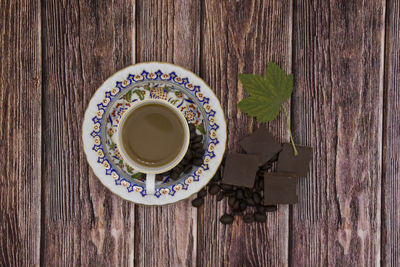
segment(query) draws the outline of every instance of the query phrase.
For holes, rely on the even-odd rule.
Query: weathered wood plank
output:
[[[200,25],[200,1],[187,1],[183,0],[171,1],[159,1],[154,0],[138,2],[137,39],[137,61],[162,61],[174,63],[183,66],[196,73],[199,71]],[[135,246],[137,254],[135,258],[135,265],[142,266],[194,266],[196,262],[196,232],[197,214],[195,209],[191,208],[191,198],[175,204],[163,207],[153,207],[137,206]]]
[[[384,27],[385,1],[318,1],[306,2],[294,1],[294,57],[295,89],[292,105],[293,128],[295,132],[295,142],[314,146],[314,159],[308,178],[301,179],[299,186],[299,204],[293,207],[291,247],[293,251],[290,261],[299,266],[374,266],[380,264],[381,212],[382,128]]]
[[[115,0],[111,2],[85,1],[43,1],[43,42],[44,75],[43,88],[44,92],[43,119],[44,130],[43,135],[44,223],[43,266],[85,265],[104,266],[132,266],[134,261],[134,205],[110,193],[98,180],[89,168],[84,155],[81,139],[81,126],[85,110],[92,95],[109,75],[131,63],[133,59],[134,5],[132,0]]]
[[[40,243],[41,155],[41,87],[42,74],[41,59],[40,24],[40,3],[32,1],[0,1],[0,129],[0,244],[0,266],[32,266],[40,263]]]
[[[400,16],[400,5],[399,1],[391,1],[386,1],[387,5],[386,10],[386,51],[385,60],[386,66],[384,102],[384,122],[383,131],[384,135],[383,154],[383,170],[382,219],[382,263],[386,266],[400,266],[400,246],[399,242],[400,236],[400,178],[400,94]]]
[[[239,111],[235,105],[246,95],[237,78],[237,74],[242,72],[263,74],[266,65],[270,60],[279,63],[286,71],[291,72],[291,23],[292,5],[291,1],[206,1],[203,5],[201,75],[210,85],[218,96],[225,111],[228,127],[228,149],[232,151],[238,150],[237,142],[256,128],[255,121]],[[199,244],[198,249],[198,266],[283,266],[288,265],[288,218],[289,210],[287,205],[279,206],[279,212],[267,216],[267,223],[246,225],[241,219],[237,218],[232,226],[223,226],[218,220],[228,208],[225,203],[216,203],[215,197],[207,196],[204,208],[200,213],[198,231]],[[278,139],[288,141],[285,120],[281,116],[268,126]]]

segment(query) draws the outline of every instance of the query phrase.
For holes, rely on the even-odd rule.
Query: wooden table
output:
[[[400,148],[400,5],[398,0],[333,1],[228,1],[174,0],[57,1],[1,0],[0,5],[0,150],[0,265],[87,266],[286,266],[351,266],[400,265],[400,165],[399,160]],[[277,213],[268,214],[267,223],[247,225],[237,218],[232,226],[224,226],[217,221],[227,208],[226,202],[216,204],[215,197],[207,197],[203,208],[196,210],[191,207],[191,199],[165,207],[146,207],[134,205],[110,193],[96,178],[86,162],[81,142],[81,125],[85,109],[92,95],[107,77],[125,66],[144,61],[166,61],[184,66],[205,79],[216,93],[224,109],[228,123],[228,148],[233,151],[238,150],[236,142],[259,126],[255,120],[238,111],[236,105],[246,94],[236,78],[238,73],[262,73],[267,62],[274,61],[295,76],[295,90],[289,105],[295,141],[300,144],[312,145],[314,157],[308,177],[301,179],[298,189],[299,203],[293,206],[281,205]],[[280,117],[267,125],[280,141],[289,141],[284,118]]]

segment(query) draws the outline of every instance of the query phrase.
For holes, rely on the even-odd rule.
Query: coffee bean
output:
[[[246,201],[247,205],[251,206],[255,206],[255,203],[253,199],[251,198],[247,198]]]
[[[166,177],[167,176],[171,173],[171,169],[170,171],[166,171],[166,172],[159,174],[163,177]]]
[[[203,164],[203,160],[199,158],[195,158],[193,161],[193,165],[196,166],[201,166]]]
[[[228,205],[233,208],[234,205],[236,201],[236,198],[232,196],[230,197],[229,197],[228,201]]]
[[[259,191],[263,191],[264,187],[264,179],[259,179],[258,183]]]
[[[243,199],[244,198],[244,194],[242,189],[237,189],[236,192],[236,198],[239,199]]]
[[[179,178],[180,175],[181,174],[175,171],[173,171],[170,176],[171,178],[171,179],[175,180]]]
[[[190,140],[192,140],[197,136],[195,132],[190,132]]]
[[[224,190],[232,190],[233,188],[233,186],[231,185],[225,184],[221,184],[221,188]]]
[[[185,160],[186,158],[189,162],[193,157],[193,153],[191,149],[188,149],[184,157]]]
[[[215,195],[220,191],[220,187],[216,184],[212,184],[209,188],[209,190],[208,190],[210,195]]]
[[[266,210],[265,206],[261,205],[257,205],[257,207],[256,208],[259,213],[265,213],[266,211]]]
[[[247,214],[243,216],[243,221],[246,223],[250,223],[254,222],[254,215],[252,214]]]
[[[197,151],[196,149],[194,156],[199,158],[203,157],[203,156],[205,152],[205,150],[203,149],[198,149]]]
[[[234,209],[232,213],[233,215],[237,216],[241,216],[242,215],[242,211],[239,209]]]
[[[266,215],[262,213],[256,212],[255,214],[254,212],[254,217],[255,221],[260,222],[265,222],[267,218],[266,219]]]
[[[179,163],[175,168],[174,166],[174,170],[182,172],[184,168],[184,165],[181,163]]]
[[[247,199],[252,197],[252,194],[249,188],[245,188],[244,193],[244,197]]]
[[[224,214],[220,219],[220,222],[223,224],[232,224],[234,220],[234,217],[228,214]]]
[[[183,172],[186,174],[190,172],[192,169],[192,165],[186,165],[184,168]]]
[[[203,136],[199,135],[197,135],[192,141],[193,145],[195,143],[201,143],[201,142],[203,138]]]
[[[203,148],[203,144],[201,143],[195,143],[197,144],[193,144],[191,147],[192,150],[196,150],[200,148]]]
[[[196,126],[193,124],[188,124],[189,128],[190,133],[191,132],[195,132],[196,130]]]
[[[211,179],[214,181],[219,181],[221,177],[220,175],[220,171],[218,170],[217,170],[213,178]]]
[[[203,187],[203,189],[199,191],[197,195],[198,197],[202,197],[202,198],[206,196],[207,194],[206,188],[205,190]]]
[[[191,163],[190,160],[183,158],[185,159],[181,159],[183,160],[179,163],[182,164],[184,166],[185,166]]]
[[[268,212],[273,212],[277,211],[277,206],[275,205],[269,205],[265,206],[265,211]]]
[[[204,199],[200,197],[198,197],[193,200],[192,201],[192,206],[197,207],[201,207],[199,206],[203,205],[204,201]]]
[[[255,204],[259,204],[261,201],[261,197],[259,193],[255,192],[253,194],[253,199],[255,203]]]
[[[260,192],[261,191],[261,187],[260,189],[258,181],[257,179],[255,182],[254,188],[253,186],[253,191],[256,192]]]
[[[180,176],[183,171],[183,168],[174,168],[173,172],[177,173],[179,178],[179,176]]]
[[[224,192],[225,196],[234,196],[235,195],[235,191],[231,190],[225,190]]]
[[[235,201],[232,207],[233,207],[234,210],[240,210],[240,201],[239,200],[235,200]]]
[[[242,211],[246,210],[247,206],[247,203],[243,200],[241,201],[240,202],[240,208]]]
[[[221,201],[224,197],[224,193],[223,192],[219,192],[217,197],[217,201]]]

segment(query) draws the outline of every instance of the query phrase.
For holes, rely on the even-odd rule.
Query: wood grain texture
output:
[[[238,73],[263,73],[266,65],[269,61],[274,61],[281,65],[289,73],[291,69],[291,23],[292,5],[291,1],[205,1],[203,6],[201,74],[218,96],[225,111],[228,131],[228,149],[232,151],[239,151],[237,142],[257,127],[252,119],[238,110],[236,104],[245,97],[245,93],[237,78]],[[223,226],[218,220],[228,208],[224,200],[217,205],[215,197],[208,196],[204,208],[200,213],[198,231],[198,266],[283,266],[288,265],[288,206],[283,205],[279,207],[279,212],[268,215],[266,224],[244,224],[242,220],[237,218],[232,226]],[[269,128],[280,141],[287,141],[286,125],[281,115],[277,120],[269,124]]]
[[[200,1],[188,1],[184,0],[170,1],[138,1],[137,34],[136,42],[137,46],[137,61],[165,61],[180,65],[196,73],[199,71],[200,45]],[[197,213],[195,209],[191,207],[191,198],[165,207],[153,207],[137,206],[135,233],[135,265],[140,266],[196,266],[196,245]]]
[[[387,266],[400,266],[400,245],[399,241],[400,237],[400,175],[400,80],[400,70],[400,5],[399,1],[387,1],[386,14],[386,49],[385,60],[386,64],[384,108],[384,121],[383,168],[382,221],[382,263]]]
[[[400,217],[400,91],[399,87],[400,3],[394,0],[358,1],[334,0],[327,1],[199,0],[160,0],[64,1],[0,1],[0,198],[0,266],[214,266],[400,266]],[[273,60],[295,76],[295,90],[290,105],[293,131],[296,143],[313,146],[314,157],[308,178],[301,178],[298,188],[299,204],[290,207],[281,205],[277,213],[268,214],[267,223],[246,225],[238,217],[232,226],[221,225],[218,220],[228,208],[224,202],[216,204],[215,198],[207,195],[203,209],[196,210],[191,207],[190,199],[165,207],[136,206],[110,193],[93,174],[84,156],[81,138],[81,128],[84,112],[94,92],[114,72],[135,62],[158,60],[179,64],[198,74],[211,86],[224,108],[228,125],[228,149],[240,152],[237,141],[258,127],[256,121],[239,111],[235,104],[247,95],[237,79],[237,73],[263,73],[266,63]],[[267,126],[281,142],[288,141],[285,119],[281,116]]]
[[[382,120],[384,53],[384,27],[385,5],[384,1],[329,1],[294,2],[294,56],[295,90],[292,103],[292,116],[296,142],[313,146],[314,156],[312,167],[308,177],[299,181],[299,204],[293,207],[291,246],[292,250],[292,263],[299,266],[375,266],[380,264],[381,220]]]
[[[43,227],[44,241],[42,245],[42,264],[48,266],[76,266],[81,265],[106,266],[133,265],[134,227],[134,205],[111,194],[100,182],[89,168],[84,154],[81,138],[81,127],[85,110],[92,95],[108,76],[133,62],[132,42],[134,29],[134,3],[129,0],[116,0],[108,2],[86,1],[44,1],[43,12],[43,61],[45,71],[43,85],[44,98],[43,109],[43,142],[44,223]]]
[[[32,1],[0,1],[0,129],[0,253],[0,266],[30,266],[40,264],[40,209],[41,179],[41,79],[42,72],[41,61],[40,22],[40,4]]]

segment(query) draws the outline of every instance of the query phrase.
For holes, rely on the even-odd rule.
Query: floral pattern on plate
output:
[[[197,192],[207,184],[217,170],[222,160],[226,144],[226,124],[223,111],[217,98],[210,88],[203,80],[193,73],[179,66],[167,63],[157,62],[146,62],[129,66],[115,73],[100,86],[93,96],[86,110],[82,128],[82,135],[84,151],[88,162],[94,173],[98,178],[109,190],[125,199],[136,203],[148,205],[163,205],[179,201]],[[203,134],[203,141],[205,152],[203,159],[203,164],[199,167],[194,167],[190,173],[182,176],[176,181],[165,180],[156,184],[155,194],[147,194],[146,187],[141,174],[125,165],[115,144],[115,127],[124,111],[136,102],[149,98],[156,98],[163,99],[183,108],[183,112],[188,121],[197,125],[197,132]]]
[[[118,124],[121,117],[126,110],[137,102],[146,99],[162,99],[169,102],[177,107],[185,116],[188,122],[196,125],[198,134],[209,135],[205,139],[205,152],[202,165],[193,169],[188,175],[182,175],[178,181],[174,182],[170,182],[168,176],[164,181],[156,183],[156,189],[154,194],[157,198],[163,195],[169,195],[174,196],[177,191],[182,190],[187,190],[189,185],[193,182],[199,181],[202,174],[209,169],[208,163],[215,157],[214,148],[219,142],[217,133],[219,126],[215,120],[216,111],[209,104],[209,99],[200,92],[200,88],[190,83],[188,78],[178,77],[175,72],[168,73],[164,73],[159,70],[154,73],[148,72],[144,70],[141,74],[130,74],[127,79],[116,83],[116,87],[105,92],[104,98],[97,106],[96,116],[92,117],[93,125],[93,131],[90,133],[94,140],[94,145],[92,149],[97,152],[98,158],[97,162],[103,166],[106,174],[112,177],[115,181],[115,185],[120,185],[126,188],[128,192],[139,193],[144,197],[147,195],[144,180],[144,175],[136,171],[124,162],[119,152],[116,144],[115,135]]]

